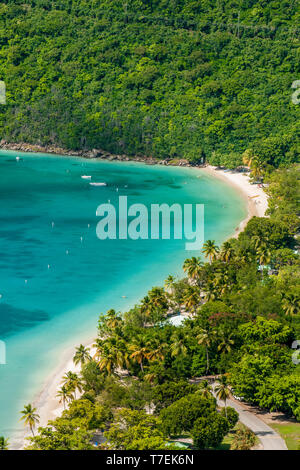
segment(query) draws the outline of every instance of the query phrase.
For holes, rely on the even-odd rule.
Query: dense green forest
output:
[[[297,1],[215,0],[54,0],[2,0],[0,7],[0,80],[5,81],[7,89],[7,105],[0,105],[0,138],[10,142],[26,142],[45,145],[52,144],[73,150],[100,148],[114,153],[151,156],[162,158],[185,158],[195,162],[206,158],[212,163],[236,166],[242,162],[242,154],[249,148],[264,163],[277,167],[295,162],[299,153],[299,107],[292,102],[292,83],[300,78],[299,29],[300,15]]]

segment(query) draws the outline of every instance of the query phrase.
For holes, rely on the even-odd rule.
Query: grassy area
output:
[[[289,450],[296,450],[299,448],[300,444],[300,423],[291,423],[287,424],[273,424],[271,425],[273,429],[277,431],[282,437],[285,441]]]
[[[222,442],[215,450],[230,450],[231,446],[232,443],[234,438],[235,433],[234,429],[233,431],[230,431],[224,438]]]

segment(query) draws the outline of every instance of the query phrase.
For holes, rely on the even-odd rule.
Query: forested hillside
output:
[[[70,149],[102,148],[113,153],[137,154],[162,158],[186,158],[193,161],[204,157],[213,163],[240,164],[243,151],[250,148],[266,163],[278,166],[295,162],[298,154],[300,105],[292,103],[292,83],[300,77],[299,31],[300,15],[298,1],[164,0],[2,0],[0,7],[0,79],[5,81],[7,89],[7,106],[0,105],[0,138],[8,141],[58,145]]]

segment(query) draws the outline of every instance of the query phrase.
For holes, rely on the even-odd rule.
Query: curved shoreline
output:
[[[62,376],[68,371],[79,372],[81,366],[75,366],[72,361],[74,353],[75,345],[65,350],[57,368],[51,374],[45,382],[42,389],[33,400],[33,404],[40,416],[40,426],[45,426],[49,420],[52,420],[59,416],[63,410],[63,406],[58,401],[56,394],[61,385]],[[267,206],[267,196],[263,189],[259,188],[255,185],[250,184],[248,174],[231,171],[225,171],[221,169],[217,169],[211,166],[199,167],[192,166],[192,168],[200,170],[216,178],[221,179],[228,184],[236,188],[247,203],[247,216],[239,225],[232,236],[235,237],[242,231],[252,216],[264,216]],[[26,429],[11,438],[11,449],[20,450],[24,448],[25,440],[30,434]],[[94,341],[89,338],[82,342],[85,345],[91,347]],[[255,196],[256,203],[252,200]],[[189,165],[177,165],[180,166],[191,166]],[[150,164],[156,164],[156,161]]]
[[[225,170],[209,165],[205,167],[201,168],[201,170],[219,179],[236,188],[247,203],[247,216],[239,225],[236,229],[234,234],[230,237],[237,237],[240,232],[243,231],[248,222],[253,216],[264,217],[268,206],[268,197],[262,187],[258,187],[258,184],[250,184],[249,172],[238,172],[231,170]]]

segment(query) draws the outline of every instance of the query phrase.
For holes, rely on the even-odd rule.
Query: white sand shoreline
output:
[[[37,412],[40,416],[40,426],[46,426],[48,421],[54,419],[59,416],[63,410],[63,406],[59,402],[56,396],[58,390],[61,386],[61,381],[64,374],[69,371],[80,373],[80,366],[75,366],[73,362],[73,357],[75,353],[75,347],[80,345],[75,345],[74,348],[68,348],[61,359],[57,368],[49,377],[46,381],[41,391],[36,397],[32,405],[37,408]],[[214,177],[221,179],[236,188],[247,202],[248,215],[239,225],[232,236],[237,236],[244,228],[251,217],[256,216],[263,217],[268,206],[267,194],[257,185],[252,185],[249,181],[249,173],[240,173],[232,171],[226,171],[209,166],[199,168],[199,170],[207,173]],[[21,450],[26,443],[25,438],[31,435],[27,430],[15,437],[11,439],[11,448]],[[94,340],[90,338],[82,343],[91,349]],[[92,356],[95,350],[91,350]]]
[[[253,216],[264,217],[268,206],[268,197],[264,190],[256,184],[250,184],[249,172],[240,172],[228,170],[225,171],[221,169],[209,165],[201,169],[201,170],[224,181],[237,189],[241,195],[247,202],[247,209],[248,213],[246,218],[240,223],[232,237],[237,237],[240,232],[243,231],[248,222]]]

